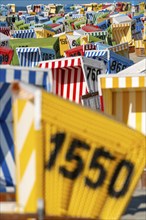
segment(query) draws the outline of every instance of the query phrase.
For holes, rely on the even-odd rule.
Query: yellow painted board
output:
[[[70,106],[70,103],[67,102],[63,104],[62,99],[54,100],[53,102],[53,97],[47,101],[45,98],[47,94],[43,93],[44,97],[44,102],[43,104],[45,107],[49,100],[50,106],[45,110],[43,107],[43,120],[48,120],[52,123],[56,123],[56,126],[62,125],[66,133],[70,132],[74,134],[73,139],[77,138],[81,141],[86,143],[86,144],[90,143],[89,146],[90,150],[89,151],[83,148],[83,152],[81,154],[77,150],[78,154],[76,155],[80,156],[85,164],[81,174],[76,178],[75,177],[75,182],[68,212],[67,211],[68,215],[81,217],[92,217],[101,216],[99,210],[102,210],[107,199],[107,198],[111,197],[107,193],[111,178],[117,174],[113,174],[113,169],[115,173],[122,166],[127,167],[134,163],[135,159],[131,160],[131,151],[140,152],[138,145],[134,146],[134,142],[132,141],[130,146],[128,143],[132,136],[130,135],[124,142],[123,137],[125,140],[125,135],[129,135],[131,133],[124,131],[122,133],[121,127],[114,128],[110,126],[102,121],[102,117],[101,114],[97,123],[96,118],[97,114],[93,113],[95,118],[90,119],[93,115],[91,114],[87,116],[87,110],[81,108],[76,106]],[[104,155],[101,159],[100,163],[104,165],[105,170],[111,170],[111,172],[108,172],[107,178],[104,183],[103,192],[101,186],[99,191],[98,189],[94,190],[88,187],[87,194],[91,198],[93,198],[95,203],[91,204],[92,202],[86,198],[84,201],[80,200],[81,199],[85,189],[85,180],[86,176],[90,177],[90,173],[94,172],[94,167],[89,169],[93,156],[98,150],[106,154],[106,148],[109,153],[109,157],[115,157],[115,159],[110,159],[104,160]],[[128,197],[128,193],[132,192],[132,188],[127,189],[127,197],[126,195],[120,198],[121,204],[119,202],[119,206],[121,206],[121,210],[114,210],[115,212],[116,219],[118,219],[118,213],[124,209],[124,202]],[[79,205],[83,202],[85,209],[78,214],[78,210],[71,206],[71,204],[76,205],[77,201]],[[99,202],[100,209],[97,211],[97,202],[100,197],[100,192],[104,196],[103,200]],[[113,205],[112,209],[114,209],[115,202],[115,198],[111,198],[109,202]],[[84,158],[84,155],[88,152],[90,154],[87,162]],[[143,155],[145,148],[141,152],[140,160],[144,160]],[[121,184],[121,178],[117,180],[118,184],[118,188],[123,187],[119,184]],[[112,138],[112,134],[114,134],[114,140],[106,142],[106,138],[108,139]],[[132,180],[131,184],[133,184],[135,174],[133,174]],[[144,145],[145,139],[142,135],[143,147]],[[97,170],[95,171],[96,175],[91,177],[97,178]],[[118,140],[118,143],[114,144],[115,139]],[[88,206],[90,203],[90,213],[88,207]],[[100,128],[96,126],[98,124],[100,124]],[[86,142],[87,138],[91,141]],[[124,177],[128,174],[123,173]],[[92,135],[90,136],[89,132],[92,132]],[[125,163],[125,154],[127,159]],[[99,128],[100,132],[96,132]],[[144,167],[144,161],[143,164],[141,168]],[[92,150],[91,146],[95,147]],[[105,148],[100,147],[102,146],[106,146]],[[65,168],[68,168],[66,163]],[[138,168],[139,169],[137,165],[135,172]],[[111,213],[108,213],[109,218]],[[121,173],[126,172],[122,170]],[[93,123],[95,127],[93,129]],[[102,126],[105,128],[102,130]],[[68,146],[70,150],[71,146]],[[132,150],[133,146],[135,150]],[[136,158],[136,154],[134,154],[134,155]],[[116,203],[118,202],[116,199]],[[77,190],[80,189],[80,191]]]
[[[106,163],[105,169],[109,166],[111,166],[111,169],[108,170],[112,170],[108,177],[107,178],[107,185],[109,184],[111,176],[113,175],[112,171],[117,167],[122,166],[117,164],[121,164],[120,161],[125,158],[126,152],[126,146],[128,146],[130,147],[127,147],[127,153],[128,154],[129,151],[129,156],[127,154],[127,160],[128,161],[129,161],[131,157],[130,155],[131,149],[130,151],[131,146],[133,149],[133,145],[134,143],[132,140],[132,145],[124,144],[123,140],[121,140],[121,136],[123,137],[129,133],[130,135],[129,131],[128,133],[126,132],[121,133],[122,131],[115,127],[113,131],[111,126],[109,126],[108,123],[105,123],[104,126],[102,122],[101,115],[100,116],[99,120],[101,120],[100,123],[98,120],[98,123],[95,119],[97,115],[95,116],[91,119],[91,118],[93,115],[91,114],[87,116],[86,113],[87,110],[79,107],[75,106],[71,105],[73,106],[71,108],[70,103],[66,102],[66,104],[62,102],[64,100],[59,99],[55,101],[55,99],[53,102],[53,96],[52,99],[52,103],[50,99],[49,100],[50,106],[48,110],[46,111],[44,108],[43,112],[44,110],[43,114],[44,120],[46,120],[45,118],[47,117],[47,120],[51,121],[49,122],[57,125],[61,124],[63,128],[67,130],[66,132],[68,133],[69,132],[74,133],[75,136],[73,137],[78,137],[80,141],[81,140],[84,141],[88,139],[89,139],[88,142],[85,143],[88,144],[86,143],[94,144],[92,145],[97,147],[98,150],[98,145],[100,149],[100,146],[108,146],[107,149],[110,149],[112,153],[113,151],[114,153],[114,143],[111,144],[112,140],[111,142],[109,141],[110,144],[108,145],[105,138],[110,139],[111,138],[119,142],[118,145],[116,143],[115,147],[116,151],[119,151],[120,149],[120,153],[117,152],[115,153],[114,157],[116,154],[117,153],[117,158],[113,162],[113,164],[110,160],[108,161],[107,159],[107,163],[108,162],[110,161],[111,163],[110,164]],[[81,194],[79,194],[79,190],[77,195],[76,192],[75,195],[74,194],[76,191],[76,187],[79,188],[84,191],[85,187],[84,178],[85,178],[84,171],[86,169],[83,169],[82,174],[79,175],[75,182],[74,190],[72,195],[71,198],[73,201],[74,202],[70,202],[70,206],[73,204],[73,205],[78,201],[76,200],[81,198]],[[100,135],[102,136],[103,134],[104,138],[102,139],[101,137],[100,141],[99,140],[99,136],[98,137],[97,132],[98,134],[100,133],[96,131],[95,127],[97,128],[96,125],[99,124],[101,125],[99,129],[101,129],[100,132],[101,130]],[[95,207],[96,206],[97,206],[97,202],[95,206],[95,204],[91,208],[91,210],[95,210],[96,213],[92,212],[94,216],[99,216],[100,218],[100,214],[96,212],[97,211]],[[78,214],[76,215],[76,213],[72,212],[71,206],[69,208],[68,214],[73,216],[78,216]],[[87,213],[86,212],[84,213],[82,209],[81,215],[85,217],[89,217]],[[101,208],[105,203],[107,194],[105,195],[104,196],[103,203],[101,204]],[[99,200],[99,197],[97,195],[98,193],[98,190],[96,191],[95,190],[94,194],[96,198],[95,201],[98,197]],[[89,171],[89,160],[91,164],[91,160],[89,159],[87,164],[86,162],[86,164],[88,168],[88,173]],[[119,200],[125,201],[127,196],[125,194],[124,200],[123,198]],[[143,136],[142,135],[143,142],[143,146],[144,146],[145,143],[144,142],[145,140]],[[139,151],[137,146],[135,149],[137,153],[137,155]],[[101,140],[104,142],[105,140],[106,144],[102,144],[101,145]],[[88,205],[87,203],[84,210],[87,210]],[[119,138],[117,137],[115,133],[117,131]],[[143,156],[141,153],[141,158],[144,161],[144,160]],[[44,97],[44,105],[46,105],[46,102]],[[132,192],[130,188],[129,187],[128,192]],[[82,202],[85,203],[86,203],[87,200],[88,202],[87,197],[86,200]],[[89,135],[89,134],[92,130],[92,136]],[[91,152],[92,155],[92,151],[94,151],[97,148],[94,148],[94,150],[89,151]],[[113,199],[113,201],[111,198],[111,203],[116,200]],[[88,193],[91,192],[92,191],[91,188],[88,192]],[[81,181],[84,187],[82,189]],[[104,128],[103,127],[103,131],[101,131],[102,129],[102,124]],[[110,130],[107,130],[108,127],[110,127]],[[90,127],[95,126],[94,128],[94,129]],[[112,135],[112,134],[113,133],[114,135],[114,139]],[[47,112],[49,112],[48,115],[49,116],[47,116]],[[130,162],[134,163],[134,160]],[[122,181],[118,181],[120,185],[120,183]],[[103,188],[106,187],[106,183]],[[135,180],[132,180],[132,184],[134,181]],[[82,200],[82,198],[80,201],[81,204]],[[77,111],[76,107],[79,109]],[[129,138],[127,140],[129,143]],[[82,154],[80,155],[82,159]],[[142,166],[144,167],[144,162]],[[123,206],[121,207],[124,207],[124,205],[122,202]],[[50,114],[50,116],[52,115],[52,117],[49,117]],[[145,149],[143,148],[142,152]],[[44,92],[43,95],[45,95],[46,96]],[[105,133],[106,134],[106,138],[105,137]],[[105,127],[106,129],[106,132],[105,131]],[[91,155],[88,157],[90,158]],[[137,168],[135,169],[138,169],[138,165]],[[53,108],[51,107],[52,105],[53,107]],[[62,108],[63,110],[63,111],[61,110]],[[105,190],[104,188],[105,192],[107,189]],[[70,111],[70,116],[69,114]],[[132,137],[131,135],[129,136]],[[123,165],[126,166],[128,165]],[[100,190],[101,192],[101,187]],[[95,191],[96,193],[97,191],[97,194],[96,194]],[[132,131],[131,129],[130,131]],[[108,133],[109,131],[109,135]],[[98,144],[98,140],[99,142]],[[121,143],[121,147],[120,145]],[[137,151],[136,149],[137,147]],[[123,154],[122,152],[123,150]],[[120,168],[116,168],[118,169]],[[51,113],[52,111],[52,114]],[[92,138],[92,141],[91,140]],[[135,140],[136,142],[136,139]],[[86,150],[85,151],[86,153]],[[93,155],[92,156],[93,158]],[[89,173],[88,174],[89,176]],[[92,195],[91,196],[92,198]],[[91,212],[90,213],[91,215]]]
[[[126,207],[139,179],[145,164],[145,138],[142,134],[117,121],[110,117],[75,104],[41,90],[37,89],[36,91],[41,91],[41,99],[40,103],[41,107],[41,124],[45,133],[45,141],[48,141],[48,145],[44,144],[45,152],[45,161],[48,161],[48,165],[53,160],[53,165],[48,169],[45,162],[44,170],[45,176],[45,193],[48,190],[49,178],[54,178],[54,184],[51,185],[53,193],[50,195],[52,200],[51,202],[57,204],[52,204],[52,209],[56,208],[58,215],[67,216],[85,217],[105,219],[119,219]],[[57,136],[61,133],[62,139],[55,139],[56,149],[55,158],[48,151],[52,151],[54,146],[50,144],[50,139]],[[50,211],[48,201],[49,203],[49,198],[45,203],[45,209],[49,213]],[[31,86],[25,86],[25,90],[29,89]],[[18,93],[21,93],[21,82]],[[55,197],[58,192],[58,199]],[[36,89],[32,87],[32,91]],[[59,208],[60,201],[61,203]]]
[[[63,56],[64,56],[64,51],[71,49],[70,48],[68,40],[66,35],[64,34],[65,35],[61,35],[59,38],[60,51],[60,55]]]
[[[129,23],[124,23],[120,24],[112,24],[112,34],[113,38],[116,42],[118,44],[127,42],[130,43],[132,39],[131,28],[131,24]]]

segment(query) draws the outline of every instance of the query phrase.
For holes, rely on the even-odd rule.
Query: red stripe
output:
[[[51,62],[52,64],[52,69],[56,68],[55,67],[55,62]]]
[[[81,66],[81,60],[82,59],[78,58],[78,66]]]
[[[68,67],[69,66],[68,63],[68,58],[67,60],[66,58],[64,67]]]
[[[61,69],[61,97],[63,97],[64,85],[65,74],[66,76],[65,71],[64,69]]]
[[[59,69],[55,69],[56,75],[55,73],[56,77],[55,75],[56,85],[56,93],[58,96],[59,90]]]
[[[73,88],[73,101],[76,101],[76,95],[80,95],[78,94],[76,94],[77,78],[77,74],[79,74],[78,70],[76,67],[73,71],[72,69],[72,74],[74,74]]]
[[[74,59],[72,59],[71,62],[71,67],[74,67]]]
[[[58,68],[62,68],[61,67],[62,62],[60,61],[56,61],[54,62],[58,62]]]
[[[52,69],[52,79],[53,83],[52,81],[53,87],[53,93],[56,94],[56,92],[55,83],[54,83],[56,79],[55,80],[54,69]]]
[[[68,76],[67,89],[67,93],[66,98],[69,99],[70,92],[70,88],[71,74],[71,69],[68,69]]]
[[[48,68],[49,65],[48,62],[45,64],[45,68]]]
[[[79,103],[81,103],[81,97],[83,94],[83,86],[84,78],[82,68],[81,69],[80,81],[80,85],[79,96]]]
[[[104,111],[103,98],[103,96],[100,96],[100,107],[102,111]]]
[[[58,75],[59,75],[57,70],[57,75],[56,73],[56,69],[52,69],[53,85],[53,92],[54,94],[58,94]],[[56,83],[56,87],[55,89],[55,85]]]

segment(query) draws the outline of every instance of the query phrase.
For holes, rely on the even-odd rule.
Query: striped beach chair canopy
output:
[[[103,62],[102,61],[94,60],[89,59],[85,57],[78,56],[76,57],[64,58],[51,61],[41,62],[40,61],[39,67],[44,68],[48,68],[52,70],[53,88],[53,93],[64,98],[77,103],[81,103],[81,96],[87,94],[87,92],[93,91],[97,91],[98,89],[97,78],[98,80],[98,74],[101,74],[106,72],[106,68]]]
[[[132,128],[137,130],[146,136],[146,128],[145,124],[146,118],[146,107],[145,103],[146,101],[145,97],[146,91],[146,69],[145,67],[145,72],[140,73],[136,67],[136,63],[133,68],[133,71],[130,70],[130,72],[125,70],[122,71],[118,74],[103,75],[99,77],[99,93],[100,97],[102,97],[104,105],[104,112],[109,114],[113,114],[115,118],[119,121],[124,122],[124,123]],[[138,66],[145,62],[146,62],[146,59],[140,62],[139,62]],[[108,94],[108,100],[106,97],[107,92]],[[132,70],[132,67],[127,68]],[[110,96],[109,94],[110,91]]]
[[[7,97],[11,97],[11,92],[7,91],[9,89],[10,83],[11,83],[16,80],[35,85],[42,87],[48,91],[52,91],[52,80],[50,77],[52,76],[48,73],[50,72],[49,69],[31,68],[27,67],[23,67],[7,65],[1,65],[0,70],[0,74],[1,92],[0,99],[3,104],[0,109],[0,119],[6,121],[12,121],[11,114],[10,116],[11,108],[11,102],[9,98]]]
[[[33,67],[37,65],[39,61],[43,60],[42,59],[40,49],[39,47],[18,47],[17,49],[16,47],[16,52],[18,57],[19,63],[20,66],[24,66]]]
[[[127,42],[129,43],[132,39],[131,24],[131,22],[129,23],[113,24],[111,25],[112,31],[112,36],[116,43],[117,44],[118,44],[122,43]]]
[[[51,69],[52,73],[53,85],[53,93],[64,98],[77,103],[81,103],[81,99],[80,98],[81,96],[86,94],[87,92],[87,84],[86,84],[81,63],[81,57],[76,57],[72,58],[65,58],[49,61],[44,61],[39,63],[39,67],[43,68],[47,68]]]
[[[30,29],[26,30],[14,30],[13,38],[36,38],[36,37],[34,29]]]
[[[0,100],[3,104],[0,109],[0,120],[7,121],[12,121],[11,112],[11,102],[10,97],[11,99],[11,93],[9,89],[12,82],[16,80],[19,81],[23,81],[23,82],[35,85],[42,87],[48,91],[51,92],[52,90],[52,81],[50,71],[49,69],[32,68],[15,66],[7,65],[1,65],[0,72],[0,77],[1,91]]]
[[[15,66],[7,65],[1,65],[0,70],[0,102],[4,104],[1,105],[0,112],[0,166],[0,192],[4,192],[15,191],[15,167],[14,152],[13,133],[13,129],[12,106],[12,99],[11,94],[12,96],[11,87],[11,83],[16,80],[35,85],[43,88],[50,92],[52,91],[52,78],[51,80],[52,75],[48,73],[50,73],[49,69],[33,68]]]
[[[51,88],[51,81],[49,77],[50,70],[49,69],[45,69],[26,67],[15,66],[7,65],[1,65],[0,72],[0,83],[10,83],[16,80],[25,82],[26,83],[32,84],[40,86],[45,86],[43,87],[49,86],[49,88]],[[48,90],[50,91],[52,90]]]

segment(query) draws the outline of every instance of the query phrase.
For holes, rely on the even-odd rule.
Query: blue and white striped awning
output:
[[[6,191],[11,191],[15,185],[15,170],[14,153],[13,134],[12,125],[13,121],[12,116],[12,108],[11,85],[10,83],[16,80],[35,85],[42,87],[48,91],[48,92],[52,92],[52,77],[51,70],[47,69],[27,67],[14,66],[6,65],[1,65],[0,72],[0,103],[2,103],[0,110],[0,192]]]
[[[52,90],[52,79],[51,70],[47,69],[38,68],[26,67],[15,66],[7,65],[1,65],[0,72],[0,83],[10,83],[16,80],[25,82],[26,83],[32,84],[36,85],[41,86],[47,89],[47,91],[51,92]]]
[[[30,29],[26,30],[14,30],[14,32],[13,37],[16,38],[36,38],[35,32],[34,29]]]
[[[37,65],[39,61],[43,61],[42,60],[40,49],[39,47],[18,47],[20,48],[16,48],[16,52],[18,57],[20,67],[21,66],[26,66],[33,67]]]
[[[0,91],[0,102],[4,104],[1,105],[0,112],[0,121],[6,121],[10,122],[12,121],[12,117],[11,108],[12,110],[11,101],[11,96],[10,83],[11,83],[16,80],[25,82],[26,83],[36,85],[42,87],[49,92],[53,91],[52,90],[52,77],[51,70],[47,69],[37,68],[32,68],[15,66],[5,65],[1,65],[0,72],[0,86],[1,84]]]
[[[117,73],[130,66],[134,64],[135,63],[131,60],[114,52],[107,49],[105,50],[95,50],[85,51],[85,57],[101,60],[103,60],[107,67],[107,73]]]
[[[107,55],[108,51],[109,50],[88,50],[90,51],[85,51],[85,57],[91,58],[102,57],[103,60],[107,61],[108,59]]]

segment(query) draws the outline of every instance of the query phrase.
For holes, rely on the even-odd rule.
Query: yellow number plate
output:
[[[114,120],[102,114],[91,111],[59,98],[47,94],[43,91],[42,96],[43,100],[42,111],[42,116],[45,123],[46,155],[45,167],[46,169],[45,175],[46,197],[46,209],[48,214],[66,215],[80,217],[94,218],[98,217],[102,219],[118,219],[121,215],[126,207],[144,167],[144,147],[145,137],[139,133]]]

